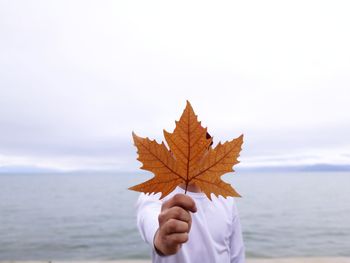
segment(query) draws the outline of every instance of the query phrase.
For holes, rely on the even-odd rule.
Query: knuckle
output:
[[[182,194],[177,194],[173,196],[174,201],[179,202],[182,200]]]
[[[183,233],[183,234],[176,236],[175,240],[177,244],[178,243],[184,243],[188,241],[188,235],[187,233]]]
[[[182,213],[182,209],[179,207],[174,207],[173,214],[174,212],[174,217],[179,218],[181,217]]]
[[[171,231],[176,231],[177,227],[177,223],[176,220],[172,219],[171,218],[168,222],[168,229]]]
[[[189,220],[191,220],[191,215],[189,211],[185,210],[185,214],[184,212],[186,218]]]
[[[185,222],[181,222],[183,221],[179,222],[179,229],[180,231],[178,232],[187,232],[188,228],[188,224]]]
[[[190,224],[186,223],[184,224],[186,224],[185,227],[185,231],[187,234],[190,230]]]
[[[188,233],[184,233],[183,238],[183,243],[187,242],[189,238],[189,237]]]
[[[195,203],[193,199],[189,197],[187,201],[190,207],[194,207],[195,205]]]
[[[173,248],[177,246],[178,244],[176,237],[172,236],[168,236],[168,245]]]

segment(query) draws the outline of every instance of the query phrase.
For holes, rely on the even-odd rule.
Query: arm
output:
[[[245,251],[243,239],[242,234],[242,230],[239,217],[237,208],[235,203],[233,199],[233,211],[232,216],[233,214],[232,223],[232,231],[230,239],[230,249],[231,255],[230,262],[233,263],[244,263],[245,261]]]
[[[137,225],[143,239],[152,246],[157,253],[161,255],[171,255],[176,253],[180,248],[183,243],[187,242],[191,224],[191,217],[189,211],[194,212],[197,210],[193,199],[188,196],[181,194],[177,194],[165,202],[159,201],[157,197],[151,196],[141,195],[137,204]]]

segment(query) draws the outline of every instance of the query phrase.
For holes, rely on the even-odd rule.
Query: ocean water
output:
[[[0,260],[77,260],[81,259],[92,260],[96,259],[109,260],[132,258],[149,258],[149,248],[141,239],[137,231],[135,221],[135,202],[139,193],[126,190],[128,187],[141,182],[150,177],[143,174],[96,174],[0,175]],[[236,189],[244,197],[237,200],[248,257],[322,256],[350,256],[350,173],[240,173],[224,175],[225,180],[233,184]]]

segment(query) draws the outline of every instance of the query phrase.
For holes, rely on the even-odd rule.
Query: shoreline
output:
[[[284,258],[247,258],[245,263],[350,263],[350,257],[292,257],[288,258],[286,257]],[[8,260],[0,261],[0,263],[113,263],[151,263],[151,260],[138,260],[126,259],[124,260],[95,260],[91,261],[87,260],[46,260],[48,261],[40,260],[27,260],[29,261],[23,260]]]

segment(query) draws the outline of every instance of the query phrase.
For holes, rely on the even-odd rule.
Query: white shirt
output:
[[[241,228],[238,213],[234,199],[231,196],[226,199],[221,196],[217,197],[212,194],[212,201],[209,200],[204,193],[200,193],[186,192],[195,202],[197,209],[197,213],[191,213],[192,219],[192,225],[189,234],[189,240],[183,244],[179,251],[175,255],[167,256],[161,256],[156,253],[153,243],[154,236],[159,226],[158,219],[162,203],[178,193],[184,193],[183,188],[177,187],[175,190],[163,199],[159,200],[160,194],[154,195],[149,195],[141,194],[137,202],[137,226],[144,241],[151,245],[152,249],[152,259],[154,263],[194,263],[198,262],[203,263],[224,263],[228,262],[233,263],[241,263],[245,262],[245,254]]]

